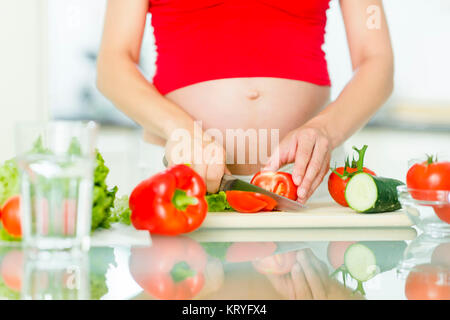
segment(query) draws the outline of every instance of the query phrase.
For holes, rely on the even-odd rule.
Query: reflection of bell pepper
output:
[[[136,247],[131,249],[130,266],[130,271],[135,281],[149,294],[158,299],[169,299],[180,300],[191,299],[196,296],[203,287],[204,283],[204,277],[203,272],[206,266],[206,254],[202,247],[195,241],[189,238],[183,237],[174,237],[156,236],[152,238],[152,247]]]
[[[199,175],[192,169],[185,165],[176,165],[141,182],[133,191],[130,196],[129,203],[131,211],[131,221],[136,229],[147,230],[155,234],[171,235],[175,235],[192,231],[199,227],[206,216],[207,210],[207,204],[205,199],[206,189],[205,183]]]

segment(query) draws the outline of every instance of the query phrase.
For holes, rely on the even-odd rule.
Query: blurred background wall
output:
[[[60,119],[93,119],[107,125],[133,127],[134,123],[111,105],[95,88],[95,65],[102,29],[106,0],[0,0],[0,32],[2,43],[0,54],[0,107],[3,114],[0,118],[0,146],[2,150],[1,159],[13,155],[12,125],[17,120],[32,120],[49,117]],[[395,55],[395,89],[391,98],[372,120],[370,125],[400,129],[450,132],[450,0],[384,0],[384,4],[391,32]],[[326,53],[333,85],[332,98],[336,97],[352,75],[351,66],[342,18],[338,0],[331,0],[324,49]],[[142,50],[141,69],[150,80],[154,72],[155,50],[153,41],[151,24],[149,19]]]

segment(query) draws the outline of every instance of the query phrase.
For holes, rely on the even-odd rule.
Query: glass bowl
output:
[[[399,200],[403,208],[408,216],[420,230],[429,236],[436,238],[446,238],[450,237],[450,191],[413,189],[405,187],[404,185],[397,187]]]

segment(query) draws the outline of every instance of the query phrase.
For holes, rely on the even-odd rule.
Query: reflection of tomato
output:
[[[446,205],[442,206],[433,206],[433,208],[437,216],[443,221],[449,224],[450,224],[450,205]]]
[[[2,224],[6,231],[11,235],[19,238],[22,234],[20,218],[20,196],[14,196],[10,198],[4,205],[2,209]]]
[[[24,261],[24,257],[22,252],[17,250],[13,250],[8,252],[3,259],[1,266],[1,275],[5,284],[11,289],[18,292],[21,290],[22,280],[22,276]]]
[[[431,263],[434,265],[440,265],[445,267],[450,268],[450,242],[446,243],[443,243],[437,246],[433,251],[431,258]]]
[[[423,264],[416,267],[410,272],[406,280],[405,293],[407,299],[412,300],[450,300],[450,269],[441,267],[430,264]]]
[[[344,264],[344,256],[346,251],[348,247],[357,242],[351,241],[333,241],[335,242],[330,242],[327,249],[327,255],[329,263],[332,265],[334,269],[338,269],[340,267]]]
[[[283,172],[262,171],[255,174],[252,179],[250,183],[262,188],[266,190],[288,198],[292,200],[297,200],[297,188],[293,181],[291,173]]]
[[[290,272],[292,268],[296,261],[296,251],[289,252],[278,254],[253,261],[252,263],[256,271],[263,274],[283,275]]]
[[[275,251],[277,247],[274,242],[236,242],[231,244],[227,251],[225,258],[227,262],[240,262],[251,261],[259,259],[272,255]]]

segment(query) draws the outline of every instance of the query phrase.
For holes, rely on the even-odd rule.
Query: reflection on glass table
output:
[[[292,234],[283,240],[267,239],[255,230],[246,234],[229,234],[228,240],[222,232],[215,235],[204,233],[173,237],[151,235],[151,244],[117,245],[110,247],[92,247],[89,252],[78,257],[54,259],[49,264],[29,258],[20,247],[0,247],[0,298],[12,299],[182,299],[186,300],[197,299],[213,300],[220,299],[375,299],[445,299],[450,291],[449,278],[449,242],[420,236],[414,240],[411,232],[398,232],[393,228],[395,234],[389,235],[387,229],[381,240],[368,232],[363,238],[362,233],[351,234],[344,237],[334,237],[337,231],[319,232],[325,240],[317,241],[308,234],[296,237]]]

